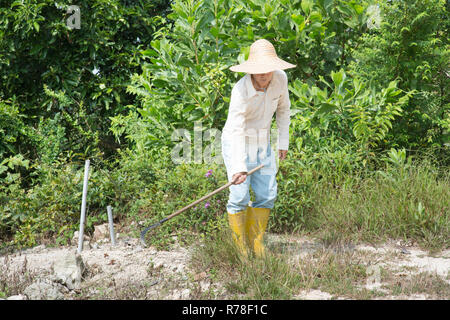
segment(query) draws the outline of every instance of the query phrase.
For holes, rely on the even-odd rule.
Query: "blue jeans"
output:
[[[266,149],[260,148],[257,149],[257,156],[249,157],[248,147],[246,147],[246,164],[249,171],[261,164],[264,164],[264,167],[247,177],[243,183],[236,185],[231,185],[227,208],[228,213],[233,214],[245,210],[249,204],[250,200],[250,194],[249,189],[251,185],[254,196],[251,206],[255,208],[267,208],[272,209],[277,195],[277,189],[276,174],[277,170],[276,166],[275,155],[269,142]],[[230,172],[230,162],[231,142],[222,139],[222,154],[227,171],[228,181],[231,181],[233,172]]]

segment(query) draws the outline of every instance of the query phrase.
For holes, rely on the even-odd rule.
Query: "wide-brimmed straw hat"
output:
[[[258,74],[271,72],[277,70],[282,70],[292,68],[296,66],[285,61],[277,57],[276,51],[274,47],[269,41],[264,39],[256,40],[250,47],[249,55],[247,60],[241,64],[230,67],[230,70],[236,72],[241,72],[253,74]]]

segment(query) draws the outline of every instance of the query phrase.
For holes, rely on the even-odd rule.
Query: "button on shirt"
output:
[[[247,172],[246,159],[248,147],[256,146],[261,147],[266,146],[269,140],[273,114],[276,113],[276,120],[278,131],[278,149],[283,150],[288,150],[289,140],[290,110],[290,104],[287,81],[287,76],[285,72],[280,70],[273,71],[272,79],[265,92],[257,91],[254,87],[251,80],[251,75],[247,74],[236,83],[232,90],[228,115],[222,134],[222,140],[226,140],[233,145],[232,159],[232,174],[239,172]]]

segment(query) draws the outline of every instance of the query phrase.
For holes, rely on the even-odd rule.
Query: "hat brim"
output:
[[[291,64],[277,57],[263,61],[251,61],[247,60],[241,64],[230,67],[230,70],[234,72],[240,72],[254,74],[258,74],[272,72],[276,70],[283,70],[293,68],[297,66],[292,64]]]

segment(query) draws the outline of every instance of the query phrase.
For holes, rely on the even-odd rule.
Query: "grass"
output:
[[[369,242],[380,242],[389,239],[400,239],[416,243],[430,250],[438,250],[450,247],[450,172],[444,169],[439,170],[428,164],[418,164],[401,167],[389,167],[384,171],[356,173],[337,176],[335,174],[322,172],[319,178],[307,171],[296,184],[280,182],[279,200],[276,206],[270,226],[271,230],[297,230],[310,233],[329,243],[345,241],[352,242],[364,241]],[[291,199],[301,199],[295,206],[295,210],[285,204],[291,203]]]
[[[427,272],[421,272],[415,273],[411,272],[409,276],[401,275],[403,276],[397,276],[390,272],[383,272],[383,281],[384,283],[383,288],[389,290],[393,296],[409,296],[417,294],[425,295],[430,299],[450,299],[450,283],[447,282],[435,273]]]
[[[361,261],[353,260],[353,256],[348,253],[335,252],[331,250],[320,250],[295,261],[288,255],[268,250],[264,258],[251,257],[244,259],[240,257],[227,232],[223,232],[220,236],[215,238],[205,239],[205,244],[195,251],[193,259],[193,267],[197,270],[215,270],[214,274],[219,275],[217,281],[222,282],[230,295],[235,299],[291,299],[297,295],[303,290],[307,290],[319,288],[336,295],[346,295],[362,297],[367,296],[365,292],[356,292],[355,284],[366,280],[365,266]]]
[[[334,245],[323,245],[301,255],[301,246],[296,249],[282,252],[273,249],[267,250],[266,258],[240,258],[238,251],[234,246],[230,236],[224,231],[218,237],[205,239],[205,243],[194,252],[191,268],[198,272],[203,271],[214,274],[214,281],[221,284],[226,290],[226,299],[266,299],[270,300],[299,299],[301,293],[307,292],[313,289],[322,291],[331,295],[333,299],[339,298],[348,299],[372,299],[397,296],[402,297],[415,294],[422,294],[431,299],[450,299],[450,285],[436,274],[411,272],[411,276],[406,279],[403,273],[398,273],[385,267],[380,267],[380,288],[370,289],[365,286],[371,279],[372,274],[370,267],[384,259],[389,259],[389,255],[385,257],[379,257],[374,253],[344,248]]]

